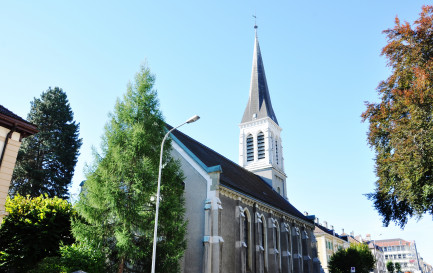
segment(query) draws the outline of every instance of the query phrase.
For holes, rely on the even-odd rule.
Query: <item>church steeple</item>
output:
[[[277,125],[278,123],[276,116],[273,110],[268,88],[263,62],[258,39],[257,34],[257,26],[255,25],[256,32],[255,35],[255,42],[254,49],[252,70],[251,79],[250,90],[248,103],[246,108],[242,119],[242,123],[251,121],[257,119],[268,117],[272,119]]]
[[[286,176],[284,172],[283,155],[280,135],[282,130],[279,126],[276,116],[273,109],[270,97],[261,53],[257,35],[257,27],[255,24],[255,40],[249,98],[240,126],[239,164],[248,170],[260,176],[276,191],[287,199],[286,181]]]

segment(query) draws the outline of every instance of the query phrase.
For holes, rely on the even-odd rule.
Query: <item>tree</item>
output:
[[[28,196],[26,198],[18,194],[12,199],[8,196],[5,207],[8,214],[4,219],[0,229],[0,272],[8,272],[13,269],[17,272],[25,272],[45,257],[58,255],[60,241],[67,245],[73,243],[74,239],[71,232],[71,218],[74,213],[72,206],[65,200],[56,197],[50,198],[43,196],[32,198]]]
[[[394,263],[392,261],[388,261],[386,265],[386,267],[389,273],[394,273],[395,267],[394,268]]]
[[[330,259],[328,264],[330,273],[351,273],[351,267],[355,267],[357,273],[369,273],[375,266],[375,259],[369,250],[368,245],[364,244],[356,244],[352,243],[349,248],[345,249],[341,249],[332,255]]]
[[[127,91],[122,100],[117,101],[111,119],[105,128],[102,144],[102,154],[95,154],[95,163],[88,172],[76,209],[81,217],[73,222],[73,233],[80,242],[91,245],[95,249],[99,249],[108,257],[110,270],[120,272],[126,271],[132,268],[138,272],[149,272],[151,265],[156,188],[158,173],[160,145],[167,129],[158,106],[157,92],[153,89],[154,77],[147,67],[143,66],[132,84],[128,85]],[[178,163],[170,157],[170,142],[168,142],[163,155],[164,167],[161,190],[161,202],[159,218],[157,253],[157,271],[162,272],[179,272],[179,260],[182,256],[186,245],[184,237],[187,228],[184,218],[183,176]]]
[[[71,245],[62,245],[59,251],[61,256],[47,257],[45,258],[33,269],[28,273],[45,273],[76,272],[83,271],[89,273],[103,273],[107,272],[105,268],[105,256],[100,252],[90,248],[91,247],[81,244],[73,244]]]
[[[381,103],[366,103],[367,110],[362,114],[363,121],[369,120],[368,142],[375,151],[376,174],[378,178],[374,193],[367,194],[368,198],[374,202],[374,206],[383,218],[383,222],[386,227],[392,221],[404,227],[410,217],[421,218],[424,213],[433,214],[433,49],[432,45],[433,37],[433,6],[423,6],[419,19],[415,21],[413,27],[408,23],[401,24],[397,17],[394,28],[383,31],[388,37],[388,44],[383,48],[382,53],[388,60],[388,65],[392,70],[391,76],[380,83],[377,89],[378,93],[381,97]]]
[[[49,88],[47,91],[43,92],[40,99],[35,98],[31,104],[31,109],[27,118],[29,122],[37,125],[39,132],[32,136],[25,139],[18,153],[16,166],[13,175],[9,194],[13,196],[18,193],[22,195],[28,195],[36,197],[42,194],[48,194],[49,197],[57,196],[61,198],[68,198],[68,187],[71,182],[82,142],[79,138],[79,125],[73,119],[73,114],[65,92],[60,88],[56,87],[53,89]]]
[[[397,273],[400,273],[401,271],[401,264],[398,262],[396,262],[395,265],[395,269]]]

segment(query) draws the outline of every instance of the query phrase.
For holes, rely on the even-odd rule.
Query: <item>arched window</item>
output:
[[[258,159],[261,159],[265,158],[265,145],[264,136],[263,132],[261,132],[257,135],[258,149]]]
[[[265,272],[265,268],[267,267],[267,241],[266,224],[265,219],[263,215],[262,215],[258,217],[258,221],[259,241],[259,259],[260,271],[258,272]]]
[[[309,253],[309,249],[308,247],[309,243],[308,243],[310,239],[306,230],[302,230],[302,249],[303,267],[303,271],[306,272],[310,272],[310,270],[311,264],[310,266],[311,259]]]
[[[291,273],[293,269],[292,254],[292,240],[291,236],[290,227],[288,224],[284,224],[285,230],[286,231],[285,238],[285,245],[286,249],[285,258],[285,263],[283,263],[283,272]]]
[[[276,139],[275,144],[275,152],[276,160],[276,164],[279,164],[279,159],[278,146],[278,142]]]
[[[275,258],[276,266],[279,273],[281,270],[281,250],[280,235],[280,231],[278,222],[275,220],[273,223],[273,234]]]
[[[254,144],[253,137],[250,133],[250,135],[248,135],[246,141],[247,161],[253,161],[254,159]]]
[[[293,227],[292,231],[292,240],[293,238],[292,244],[292,248],[293,254],[292,252],[293,262],[293,272],[297,272],[302,273],[303,271],[302,249],[302,245],[301,232],[299,228],[300,227]]]
[[[297,232],[297,236],[298,252],[299,262],[300,268],[299,272],[302,273],[303,271],[303,260],[302,251],[303,253],[302,246],[302,236],[300,231],[298,228]]]
[[[251,270],[252,254],[252,247],[250,221],[250,215],[248,209],[246,209],[246,208],[242,210],[242,236],[241,241],[242,239],[242,246],[244,247],[245,251],[244,250],[242,254],[243,256],[243,260],[245,263],[245,271],[243,272],[248,272]]]

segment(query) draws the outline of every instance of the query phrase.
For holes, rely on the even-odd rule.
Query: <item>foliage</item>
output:
[[[332,255],[329,261],[328,265],[330,273],[351,273],[351,267],[355,267],[357,273],[369,273],[375,266],[375,259],[369,250],[368,245],[364,244],[356,244],[352,243],[349,248],[345,249],[341,249]]]
[[[71,232],[71,218],[74,213],[72,206],[65,200],[56,197],[50,198],[43,196],[33,198],[25,197],[18,194],[12,199],[8,197],[5,206],[8,214],[4,219],[0,229],[0,271],[8,272],[11,268],[15,268],[19,272],[24,272],[45,257],[58,255],[59,243],[70,244],[74,242]]]
[[[67,272],[61,264],[61,258],[57,256],[53,256],[55,257],[47,257],[37,264],[35,268],[30,270],[29,273],[65,273]]]
[[[101,252],[94,249],[87,245],[81,244],[74,244],[70,245],[62,246],[60,249],[62,264],[66,270],[66,272],[74,272],[80,270],[82,270],[88,273],[102,273],[106,272],[105,267],[105,257]]]
[[[390,273],[394,273],[395,269],[394,264],[392,261],[388,261],[386,264],[387,271]]]
[[[378,93],[381,97],[381,103],[366,103],[367,109],[362,115],[364,121],[369,120],[368,142],[375,150],[376,173],[377,177],[375,193],[366,194],[383,218],[383,222],[386,227],[392,221],[404,227],[410,217],[421,218],[424,213],[433,214],[433,49],[432,45],[433,37],[433,6],[423,6],[419,19],[415,21],[413,27],[408,23],[401,24],[397,17],[394,28],[383,31],[388,37],[388,44],[382,49],[382,55],[385,55],[392,70],[391,76],[380,83],[377,89]]]
[[[101,252],[96,251],[85,245],[81,244],[71,244],[73,245],[60,246],[60,252],[61,256],[52,257],[48,257],[44,259],[38,264],[36,268],[30,271],[30,273],[52,273],[73,272],[81,270],[88,273],[102,273],[106,272],[105,267],[105,259]]]
[[[401,264],[398,262],[396,262],[394,266],[395,266],[395,271],[398,273],[402,272],[401,271]]]
[[[87,178],[76,206],[78,213],[83,217],[73,223],[73,231],[79,241],[89,244],[95,249],[101,250],[108,258],[110,271],[128,271],[133,269],[142,272],[150,272],[151,263],[156,189],[158,173],[160,145],[166,130],[161,113],[158,108],[157,92],[153,88],[154,78],[149,69],[143,66],[132,84],[128,85],[127,91],[122,100],[118,100],[110,121],[105,128],[101,155],[95,154],[95,164],[87,174]],[[161,202],[159,218],[157,253],[157,272],[178,272],[180,259],[185,248],[185,240],[186,224],[184,220],[183,177],[178,163],[170,157],[170,142],[166,143],[163,157],[164,169],[162,173]]]
[[[56,86],[54,89],[49,88],[47,91],[43,92],[40,99],[35,98],[31,104],[31,109],[27,118],[29,122],[37,125],[39,132],[34,135],[24,139],[18,154],[16,166],[13,174],[11,187],[9,193],[12,196],[18,193],[22,195],[28,195],[36,197],[42,194],[48,194],[49,197],[57,196],[63,198],[68,198],[68,187],[71,182],[82,142],[78,137],[79,131],[79,125],[73,119],[73,114],[65,92]]]

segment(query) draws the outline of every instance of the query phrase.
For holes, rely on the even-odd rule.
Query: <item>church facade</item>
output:
[[[187,247],[182,263],[182,270],[186,273],[237,273],[256,272],[320,273],[320,263],[317,257],[316,241],[314,235],[314,222],[294,207],[287,199],[286,176],[284,170],[282,145],[280,136],[281,130],[272,106],[258,40],[256,32],[249,99],[240,126],[239,151],[239,164],[235,163],[190,137],[176,130],[172,134],[172,156],[180,161],[185,177],[186,218],[188,222],[187,237]]]

